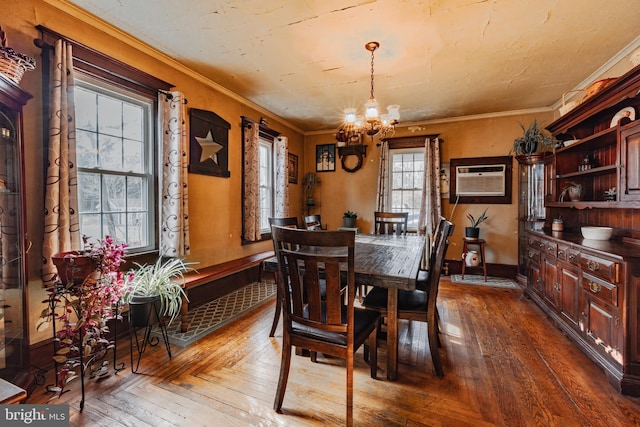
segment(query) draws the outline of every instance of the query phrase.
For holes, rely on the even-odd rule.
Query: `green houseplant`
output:
[[[477,239],[479,236],[479,225],[488,219],[486,213],[488,209],[487,207],[482,214],[476,218],[470,212],[466,215],[470,222],[470,226],[465,227],[465,236],[468,238],[472,238]]]
[[[160,258],[153,264],[138,265],[137,269],[129,271],[125,278],[124,302],[129,304],[130,320],[133,326],[146,326],[149,320],[158,322],[158,319],[154,319],[156,311],[160,317],[169,317],[169,325],[180,312],[182,306],[183,298],[188,301],[184,288],[184,274],[188,271],[194,270],[189,266],[194,263],[187,263],[179,258],[171,258],[164,260]],[[156,310],[152,310],[155,304]]]
[[[541,156],[548,147],[553,148],[558,142],[555,138],[534,119],[527,129],[521,122],[519,124],[523,132],[522,136],[515,139],[510,153],[512,152],[516,155],[516,159],[521,163],[527,163],[527,157],[536,155]]]
[[[349,210],[343,214],[343,219],[344,225],[345,227],[354,228],[357,217],[357,213]]]

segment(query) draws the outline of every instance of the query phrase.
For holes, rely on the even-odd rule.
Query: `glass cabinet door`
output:
[[[28,348],[28,334],[26,329],[25,292],[26,279],[23,177],[22,119],[21,112],[22,107],[31,96],[0,74],[0,284],[0,377],[14,383],[21,385],[29,365]]]
[[[540,229],[544,226],[545,216],[544,195],[545,197],[545,165],[541,156],[527,160],[519,159],[519,174],[518,217],[518,254],[519,258],[518,267],[518,271],[520,275],[526,276],[527,244],[526,231]]]

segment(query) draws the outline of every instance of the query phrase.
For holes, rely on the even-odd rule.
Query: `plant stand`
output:
[[[116,317],[107,320],[115,320],[113,323],[113,340],[109,340],[109,345],[104,348],[86,355],[81,350],[71,351],[67,357],[72,363],[77,363],[80,370],[81,396],[80,407],[80,411],[83,411],[85,400],[85,379],[87,372],[87,368],[92,367],[99,362],[99,368],[92,368],[89,372],[91,378],[101,378],[109,374],[109,370],[107,367],[110,363],[106,360],[109,349],[113,350],[113,368],[116,373],[124,369],[124,363],[117,364],[117,327],[120,308],[119,304],[116,304],[115,309]],[[63,308],[72,306],[76,316],[81,317],[79,306],[70,304],[72,300],[82,298],[77,286],[66,287],[60,282],[56,282],[54,292],[51,292],[49,298],[49,309],[53,319],[52,324],[54,343],[54,356],[62,346],[57,338],[56,319],[55,313],[61,302],[63,303]],[[63,392],[60,388],[58,382],[59,369],[63,365],[54,359],[54,365],[56,382],[46,386],[46,391],[52,393]],[[83,338],[82,329],[79,328],[78,339],[73,341],[72,346],[78,349],[82,349]]]
[[[161,319],[157,305],[151,301],[140,305],[148,304],[150,306],[147,310],[145,319],[141,322],[134,321],[132,314],[132,305],[130,302],[129,317],[130,357],[131,363],[131,369],[132,373],[137,373],[139,368],[139,364],[142,357],[146,350],[148,345],[153,347],[158,345],[160,340],[157,336],[152,336],[151,333],[155,322],[160,329],[162,338],[170,360],[172,356],[165,322]],[[134,367],[134,338],[135,340],[135,348],[137,352],[137,360]],[[138,334],[139,331],[143,331],[141,335]]]

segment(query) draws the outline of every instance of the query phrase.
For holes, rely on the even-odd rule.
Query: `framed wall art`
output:
[[[292,153],[288,153],[288,182],[292,184],[298,184],[298,156]]]
[[[228,169],[228,133],[230,128],[230,124],[213,112],[191,108],[190,111],[190,145],[189,172],[193,173],[209,175],[221,177],[230,177],[230,172]]]
[[[321,145],[316,145],[316,171],[318,172],[335,171],[336,162],[336,144],[323,144]]]

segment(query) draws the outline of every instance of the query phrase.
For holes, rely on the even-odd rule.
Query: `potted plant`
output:
[[[559,201],[563,203],[565,196],[568,196],[570,201],[579,201],[582,193],[582,185],[574,182],[568,182],[565,186],[561,192],[559,197]]]
[[[66,384],[79,377],[100,378],[108,373],[107,362],[104,358],[108,350],[114,349],[114,340],[109,335],[108,320],[120,318],[119,303],[124,291],[124,278],[119,266],[124,262],[126,244],[118,243],[109,236],[94,243],[88,243],[88,238],[83,236],[86,250],[60,254],[57,259],[58,276],[53,286],[47,289],[49,297],[45,302],[49,306],[41,313],[41,319],[36,328],[40,330],[52,323],[54,330],[54,360],[56,368],[56,383],[52,386],[47,386],[48,391],[64,394]]]
[[[522,136],[515,139],[511,151],[516,155],[516,159],[521,163],[526,164],[539,160],[548,146],[554,148],[559,141],[553,137],[550,132],[540,126],[535,118],[526,129],[522,123],[519,124],[523,132]]]
[[[129,271],[125,278],[124,302],[129,305],[131,327],[140,327],[159,322],[155,315],[169,318],[168,325],[172,322],[180,312],[183,302],[183,298],[188,301],[184,288],[184,273],[193,269],[188,266],[194,263],[185,263],[181,258],[171,258],[164,260],[160,258],[153,264],[138,265],[137,269]]]
[[[355,225],[357,217],[357,213],[349,210],[343,214],[344,227],[354,228],[356,226]]]
[[[308,206],[312,206],[316,204],[315,203],[313,196],[315,189],[319,184],[319,181],[316,174],[310,172],[305,174],[303,178],[303,184],[305,187],[306,203]]]
[[[483,222],[487,220],[489,216],[485,215],[488,209],[487,207],[484,212],[476,219],[471,213],[467,213],[467,217],[470,222],[470,226],[465,227],[465,237],[475,239],[479,238],[479,230],[478,226]]]
[[[605,200],[608,201],[615,201],[616,199],[617,192],[616,187],[613,187],[605,191]]]

